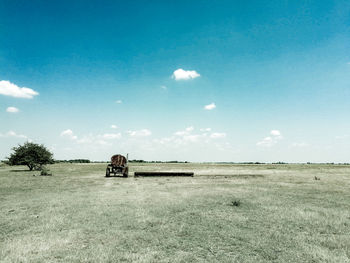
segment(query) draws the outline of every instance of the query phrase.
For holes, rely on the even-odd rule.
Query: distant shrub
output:
[[[232,201],[231,205],[237,207],[239,207],[241,205],[241,201],[239,200],[236,200]]]
[[[47,167],[43,166],[40,168],[41,173],[40,171],[40,175],[43,176],[52,176],[52,173],[51,172]]]

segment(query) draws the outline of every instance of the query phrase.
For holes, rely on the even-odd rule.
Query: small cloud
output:
[[[162,88],[160,89],[167,90],[167,87],[163,85],[159,87]]]
[[[193,126],[189,126],[191,127],[188,127],[184,130],[182,131],[178,131],[173,134],[177,136],[182,136],[189,135],[194,129],[194,127]]]
[[[212,104],[205,105],[204,108],[206,110],[212,110],[216,108],[216,107],[215,103],[210,103]]]
[[[191,135],[185,135],[183,138],[184,141],[194,142],[198,142],[198,140],[203,136],[196,134],[198,135],[194,134],[195,135],[189,134]]]
[[[216,133],[212,133],[210,136],[210,138],[216,139],[221,138],[225,138],[226,137],[226,133],[222,133],[214,132]]]
[[[94,142],[95,144],[104,145],[108,145],[108,143],[106,141],[102,140],[98,140]]]
[[[113,129],[117,129],[119,127],[116,125],[111,125],[110,127]]]
[[[39,93],[29,88],[23,87],[22,88],[8,81],[4,80],[0,81],[0,94],[2,95],[14,97],[19,98],[24,98],[31,99],[35,96],[40,94]]]
[[[276,144],[282,139],[283,139],[283,136],[282,136],[280,131],[278,130],[271,130],[270,132],[271,136],[265,137],[263,140],[256,143],[257,146],[270,147]]]
[[[173,134],[177,136],[182,136],[188,133],[185,131],[178,131]]]
[[[130,131],[126,132],[132,137],[143,137],[150,136],[152,134],[150,130],[146,129],[140,129],[142,130]]]
[[[116,100],[115,103],[120,104],[122,103],[122,100]]]
[[[28,137],[24,135],[19,134],[15,134],[17,133],[11,130],[7,132],[8,133],[2,134],[0,132],[0,137],[6,137],[4,138],[8,137],[12,137],[19,138],[27,139]]]
[[[117,139],[121,138],[121,133],[107,133],[100,136],[101,137],[104,139],[110,140],[111,139]]]
[[[188,70],[186,71],[180,68],[174,71],[172,77],[173,78],[176,80],[185,80],[192,79],[196,78],[200,76],[201,75],[194,70]]]
[[[256,143],[258,144],[255,145],[260,146],[265,146],[269,147],[273,145],[274,143],[273,139],[270,137],[266,137],[261,141]]]
[[[304,142],[298,142],[300,143],[296,142],[294,143],[293,143],[289,146],[294,147],[306,147],[310,145]]]
[[[281,134],[279,130],[271,130],[270,134],[274,136],[281,136]]]
[[[348,134],[343,134],[345,135],[341,135],[335,136],[335,139],[339,140],[340,139],[345,139],[349,137],[350,137]]]
[[[60,136],[63,137],[67,138],[71,140],[75,140],[77,139],[77,135],[76,137],[71,129],[67,129],[67,130],[61,132]]]
[[[6,110],[6,112],[11,113],[18,113],[19,111],[19,109],[15,107],[8,107]]]
[[[81,138],[82,139],[77,140],[77,143],[80,144],[92,144],[94,142],[95,138],[92,138],[94,137],[90,135],[88,136],[87,137],[86,135]]]
[[[210,132],[211,130],[211,128],[201,128],[200,131],[205,132]]]

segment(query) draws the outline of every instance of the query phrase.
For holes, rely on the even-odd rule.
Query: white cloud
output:
[[[271,137],[266,137],[261,141],[257,142],[257,144],[255,145],[260,146],[264,146],[269,147],[273,145],[274,143],[275,145],[275,143]]]
[[[159,87],[162,88],[160,89],[167,90],[167,87],[163,85]]]
[[[77,143],[82,144],[92,144],[94,140],[95,139],[91,137],[93,136],[82,136],[84,137],[78,140],[77,139]]]
[[[187,135],[183,136],[183,140],[185,141],[196,142],[200,140],[203,135],[195,134],[194,135],[190,134],[191,135]]]
[[[219,138],[225,138],[226,137],[226,133],[222,133],[214,132],[216,133],[212,133],[210,136],[210,138],[216,139]]]
[[[279,130],[271,130],[270,134],[274,136],[281,136],[281,134]]]
[[[294,147],[305,147],[309,146],[309,144],[304,142],[297,142],[293,143],[289,146]]]
[[[184,130],[182,131],[178,131],[173,134],[177,136],[182,136],[190,134],[194,129],[194,128],[193,126],[189,126],[191,127],[188,127]]]
[[[104,145],[108,145],[108,143],[106,141],[102,140],[98,140],[94,142],[95,144]]]
[[[150,136],[152,134],[150,130],[146,129],[140,129],[142,130],[128,131],[128,134],[132,137],[143,137]]]
[[[113,129],[117,129],[119,127],[116,125],[111,125],[110,127]]]
[[[282,139],[283,139],[283,136],[282,136],[280,131],[278,130],[271,130],[270,132],[271,136],[266,137],[262,140],[256,143],[257,146],[270,147],[276,144]]]
[[[0,82],[0,93],[1,95],[10,96],[18,98],[25,98],[32,99],[34,95],[35,96],[40,94],[39,93],[29,88],[23,87],[22,88],[8,81],[4,80],[3,80],[1,81]]]
[[[100,136],[101,137],[104,139],[108,139],[106,140],[113,139],[117,139],[121,138],[121,133],[107,133]]]
[[[201,75],[194,70],[188,70],[186,71],[180,68],[174,71],[172,77],[173,78],[176,80],[185,80],[192,79],[196,78],[200,76]]]
[[[210,103],[212,104],[205,105],[204,108],[206,110],[212,110],[216,108],[216,107],[215,103]]]
[[[85,135],[79,138],[75,135],[71,129],[67,129],[60,133],[61,137],[64,137],[79,144],[94,145],[112,145],[105,140],[110,140],[119,139],[122,137],[121,133],[107,133],[99,135],[95,135],[91,134]]]
[[[115,103],[120,104],[122,103],[122,100],[116,100]]]
[[[214,132],[210,134],[207,132],[211,131],[211,128],[205,128],[200,130],[200,133],[195,133],[192,126],[183,130],[175,132],[173,136],[160,138],[161,139],[154,139],[152,143],[155,143],[155,148],[158,144],[163,149],[176,149],[181,152],[196,148],[197,149],[203,149],[201,148],[207,149],[211,147],[222,150],[229,150],[232,148],[229,143],[224,140],[226,133]]]
[[[61,132],[61,137],[63,137],[67,138],[71,140],[77,140],[77,135],[76,137],[71,129],[68,129]]]
[[[19,109],[15,107],[8,107],[6,110],[6,112],[11,113],[18,113],[19,111]]]
[[[173,134],[177,136],[182,136],[188,133],[185,131],[178,131]]]
[[[17,134],[13,131],[11,130],[7,132],[8,133],[2,134],[0,132],[0,137],[6,137],[4,138],[9,137],[22,138],[27,139],[28,137],[24,135],[18,134]]]
[[[345,135],[341,135],[335,136],[335,139],[339,140],[340,139],[345,139],[349,137],[350,137],[348,134],[343,134]]]
[[[109,144],[103,139],[103,135],[98,135],[97,137],[90,134],[91,135],[86,135],[84,136],[80,139],[76,141],[79,144],[84,144],[90,146],[96,145],[100,145],[104,146]]]

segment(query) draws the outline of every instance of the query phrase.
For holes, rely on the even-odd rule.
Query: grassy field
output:
[[[54,176],[32,176],[39,173],[26,171],[25,167],[0,166],[0,262],[7,262],[287,262],[350,262],[350,166],[329,165],[235,165],[213,164],[131,164],[131,176],[127,178],[104,178],[105,164],[57,164],[50,166]],[[133,171],[195,171],[195,177],[133,178]],[[315,175],[321,180],[314,180]]]

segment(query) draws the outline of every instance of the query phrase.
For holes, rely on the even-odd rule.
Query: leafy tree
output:
[[[8,159],[8,163],[11,165],[27,165],[30,170],[41,168],[40,167],[45,164],[49,164],[54,162],[53,158],[53,154],[43,145],[41,145],[29,142],[27,142],[22,145],[13,148],[13,152]]]

